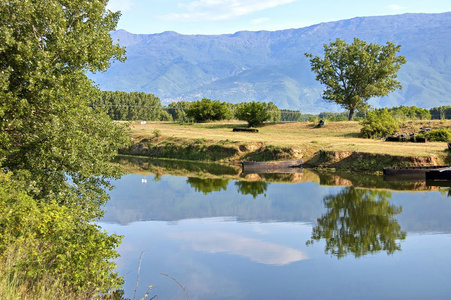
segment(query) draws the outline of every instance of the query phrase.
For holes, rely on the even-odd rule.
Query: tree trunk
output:
[[[354,107],[349,107],[349,114],[348,121],[352,121],[354,116]]]

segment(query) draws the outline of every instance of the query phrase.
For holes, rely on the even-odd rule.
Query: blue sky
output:
[[[117,29],[124,29],[132,33],[145,34],[160,33],[166,31],[175,31],[182,34],[223,34],[246,30],[256,31],[261,30],[276,30],[305,27],[311,25],[326,22],[365,16],[393,15],[407,13],[438,13],[451,11],[451,0],[312,0],[110,0],[108,8],[114,11],[121,10],[122,16]]]

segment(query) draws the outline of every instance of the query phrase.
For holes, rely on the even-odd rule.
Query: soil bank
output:
[[[332,169],[344,171],[354,171],[372,173],[381,172],[384,167],[407,166],[428,166],[449,164],[447,156],[440,157],[436,156],[401,156],[360,152],[314,150],[306,146],[302,147],[298,146],[284,147],[269,145],[262,142],[252,142],[242,143],[225,140],[217,142],[204,139],[195,139],[159,136],[136,141],[133,145],[125,149],[121,149],[118,153],[128,155],[145,156],[155,158],[165,158],[224,163],[238,163],[242,161],[272,161],[298,159],[303,159],[305,167]]]

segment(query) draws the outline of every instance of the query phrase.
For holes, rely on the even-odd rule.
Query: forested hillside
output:
[[[167,101],[182,100],[192,101],[207,98],[235,103],[246,101],[257,101],[272,102],[282,109],[299,110],[303,113],[318,113],[322,111],[336,111],[340,108],[321,99],[322,86],[316,81],[304,52],[322,55],[322,45],[338,38],[350,41],[355,37],[371,43],[385,44],[388,40],[402,46],[400,54],[406,57],[407,62],[399,71],[399,78],[404,88],[384,98],[370,101],[375,107],[414,106],[429,108],[449,104],[451,93],[451,12],[440,14],[409,14],[393,16],[365,17],[320,24],[304,28],[276,31],[242,32],[220,35],[183,35],[173,32],[166,32],[159,34],[137,35],[121,30],[112,33],[112,37],[127,48],[127,61],[123,63],[116,63],[105,73],[94,74],[91,76],[103,90],[137,91],[151,93],[161,98],[164,105]]]

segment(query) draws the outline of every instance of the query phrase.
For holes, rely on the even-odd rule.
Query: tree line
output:
[[[267,112],[257,118],[272,122],[285,121],[299,122],[323,119],[330,121],[344,121],[349,119],[349,111],[339,112],[322,112],[316,115],[312,114],[303,114],[299,111],[286,109],[279,109],[274,103],[256,102],[252,105],[241,103],[236,104],[205,98],[193,102],[183,101],[172,102],[164,108],[159,98],[154,95],[141,92],[103,91],[96,100],[91,103],[92,107],[109,115],[111,119],[129,121],[137,120],[154,121],[173,121],[183,123],[238,119],[244,120],[249,109],[254,105],[255,114]],[[388,108],[388,112],[397,120],[419,120],[442,119],[451,119],[451,105],[426,109],[413,106],[403,106]],[[365,119],[369,110],[378,110],[368,107],[364,109],[355,110],[355,120]]]

